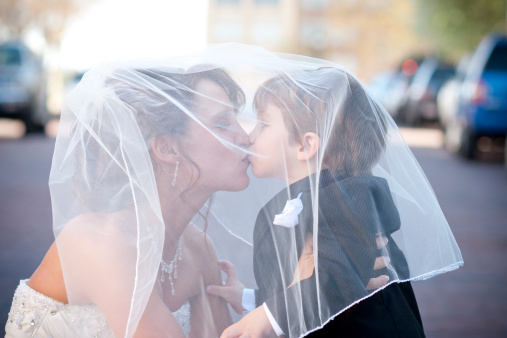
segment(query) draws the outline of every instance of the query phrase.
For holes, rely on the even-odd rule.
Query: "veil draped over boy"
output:
[[[227,44],[212,46],[191,55],[157,60],[142,60],[98,67],[90,71],[66,101],[56,145],[51,180],[55,237],[74,224],[76,241],[85,232],[98,232],[110,237],[112,229],[80,221],[78,230],[72,220],[96,212],[91,205],[105,215],[123,210],[130,218],[121,231],[114,230],[115,243],[129,247],[129,255],[103,257],[129,269],[124,278],[129,291],[123,299],[109,299],[125,307],[113,321],[124,326],[125,336],[132,336],[136,330],[152,294],[161,279],[174,284],[173,291],[178,295],[177,285],[197,283],[204,294],[207,287],[198,273],[177,275],[168,265],[170,258],[162,262],[166,237],[159,196],[161,187],[155,184],[158,168],[150,158],[150,137],[160,130],[149,133],[136,113],[136,108],[113,90],[95,96],[95,87],[107,87],[112,76],[147,93],[145,100],[155,108],[171,101],[166,119],[174,118],[175,111],[201,126],[204,133],[219,141],[225,150],[244,156],[253,165],[248,168],[249,186],[241,191],[217,191],[204,205],[191,221],[211,239],[202,243],[203,252],[216,249],[218,258],[234,264],[238,279],[247,287],[255,290],[253,302],[268,309],[270,318],[287,337],[299,337],[324,325],[331,319],[394,283],[426,279],[457,268],[463,263],[459,249],[430,184],[392,119],[383,107],[368,95],[361,83],[339,64],[311,58],[270,52],[258,47]],[[209,92],[204,94],[175,77],[150,76],[151,72],[178,74],[198,73],[221,68],[238,84],[244,99],[239,106]],[[57,239],[69,304],[86,304],[91,301],[80,291],[80,266],[73,265],[73,245],[59,244]],[[233,131],[227,119],[207,121],[201,105],[203,94],[206,99],[229,107],[220,112],[224,116],[233,116],[250,136],[250,144],[236,145],[223,135]],[[207,173],[197,170],[187,186],[181,188],[177,167],[163,189],[181,189],[181,198],[191,206],[195,201],[187,197],[194,184]],[[199,158],[188,158],[189,163],[211,162],[207,170],[227,172],[229,163],[215,154],[202,152]],[[388,283],[379,289],[367,288],[370,278],[388,275]],[[177,270],[190,269],[195,263],[176,253]],[[202,311],[200,321],[212,320],[213,311]],[[116,269],[101,271],[101,281],[116,273]],[[184,148],[193,141],[183,135],[177,140]],[[377,257],[384,257],[386,267],[375,269]],[[163,298],[169,308],[173,296],[168,292]],[[100,179],[93,181],[86,177],[101,172]],[[387,238],[387,245],[377,245],[379,238]],[[97,148],[95,156],[90,156],[90,146]],[[172,217],[179,218],[177,209]],[[93,254],[93,242],[88,251]]]

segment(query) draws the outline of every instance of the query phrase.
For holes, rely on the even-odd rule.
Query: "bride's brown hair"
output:
[[[190,118],[185,110],[193,112],[197,85],[201,80],[209,80],[219,85],[227,94],[236,113],[245,105],[245,95],[241,88],[223,69],[210,65],[198,65],[187,70],[175,69],[171,71],[156,69],[119,69],[111,73],[105,80],[105,87],[103,95],[107,97],[107,109],[111,109],[128,107],[137,123],[147,148],[151,152],[150,142],[156,137],[167,135],[180,142],[187,133]],[[83,143],[87,152],[76,157],[76,171],[87,180],[78,186],[74,186],[73,190],[86,209],[99,212],[104,204],[109,203],[108,196],[131,193],[122,178],[127,173],[123,166],[132,164],[121,161],[104,161],[103,158],[119,157],[121,133],[113,132],[108,128],[116,128],[116,122],[110,114],[104,114],[95,117],[91,130],[81,130]],[[183,191],[182,196],[200,179],[200,169],[181,146],[182,155],[197,169],[197,176],[189,186]],[[150,155],[154,170],[157,170],[158,162]],[[126,206],[118,205],[114,209],[119,210]],[[78,120],[73,129],[79,127]],[[84,165],[88,162],[96,165]],[[108,167],[104,167],[104,163],[109,163]],[[107,185],[103,180],[107,178]]]

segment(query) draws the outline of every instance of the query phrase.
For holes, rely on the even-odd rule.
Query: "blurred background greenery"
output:
[[[467,0],[416,0],[418,14],[415,27],[417,33],[432,42],[436,51],[456,61],[465,53],[472,51],[483,37],[490,32],[505,32],[506,28],[506,19],[507,11],[506,7],[507,1],[503,0],[489,0],[485,1]]]
[[[401,59],[396,50],[403,51],[405,55],[433,53],[456,62],[465,53],[472,51],[477,45],[482,37],[491,32],[506,32],[506,0],[475,1],[471,0],[243,0],[191,0],[193,9],[189,11],[180,1],[164,1],[164,8],[154,2],[126,0],[122,2],[117,1],[117,13],[110,13],[109,27],[114,30],[115,22],[133,13],[120,11],[121,7],[135,7],[139,9],[130,19],[132,24],[148,36],[156,33],[141,25],[158,11],[181,12],[193,25],[198,25],[195,13],[207,10],[207,32],[203,32],[208,42],[234,41],[263,45],[273,50],[321,57],[338,61],[342,54],[345,63],[354,64],[363,59],[362,54],[369,50],[374,51],[384,64],[374,61],[375,67],[371,70],[392,66],[392,59],[385,56],[382,47],[395,49],[388,52]],[[73,24],[88,14],[88,25],[93,25],[94,9],[105,10],[99,6],[113,0],[0,0],[0,41],[15,40],[27,41],[36,52],[46,57],[46,63],[58,63],[56,54],[60,53],[66,35],[72,34]],[[350,40],[355,40],[357,45],[362,44],[362,50],[349,47],[355,44]],[[167,31],[168,35],[167,43],[171,44],[171,33]],[[242,23],[238,25],[238,17],[245,18]],[[178,35],[186,35],[185,30],[179,30]],[[365,77],[371,77],[373,73],[369,70]],[[361,69],[366,66],[360,61]],[[160,28],[166,27],[160,22]]]

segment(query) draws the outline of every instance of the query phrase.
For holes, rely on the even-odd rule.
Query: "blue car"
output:
[[[458,108],[454,116],[450,116],[449,125],[445,134],[447,148],[455,151],[468,158],[473,158],[476,152],[477,140],[482,137],[494,139],[504,138],[507,133],[507,37],[502,35],[489,35],[483,39],[472,57],[463,83],[460,89]]]

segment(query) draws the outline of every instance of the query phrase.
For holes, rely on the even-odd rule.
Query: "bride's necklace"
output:
[[[174,287],[173,280],[178,278],[177,267],[177,261],[182,259],[181,238],[178,242],[176,251],[174,256],[172,260],[168,263],[166,263],[162,258],[161,261],[161,282],[165,282],[165,273],[169,274],[168,275],[171,287],[171,292],[173,296],[175,295],[175,291]]]

